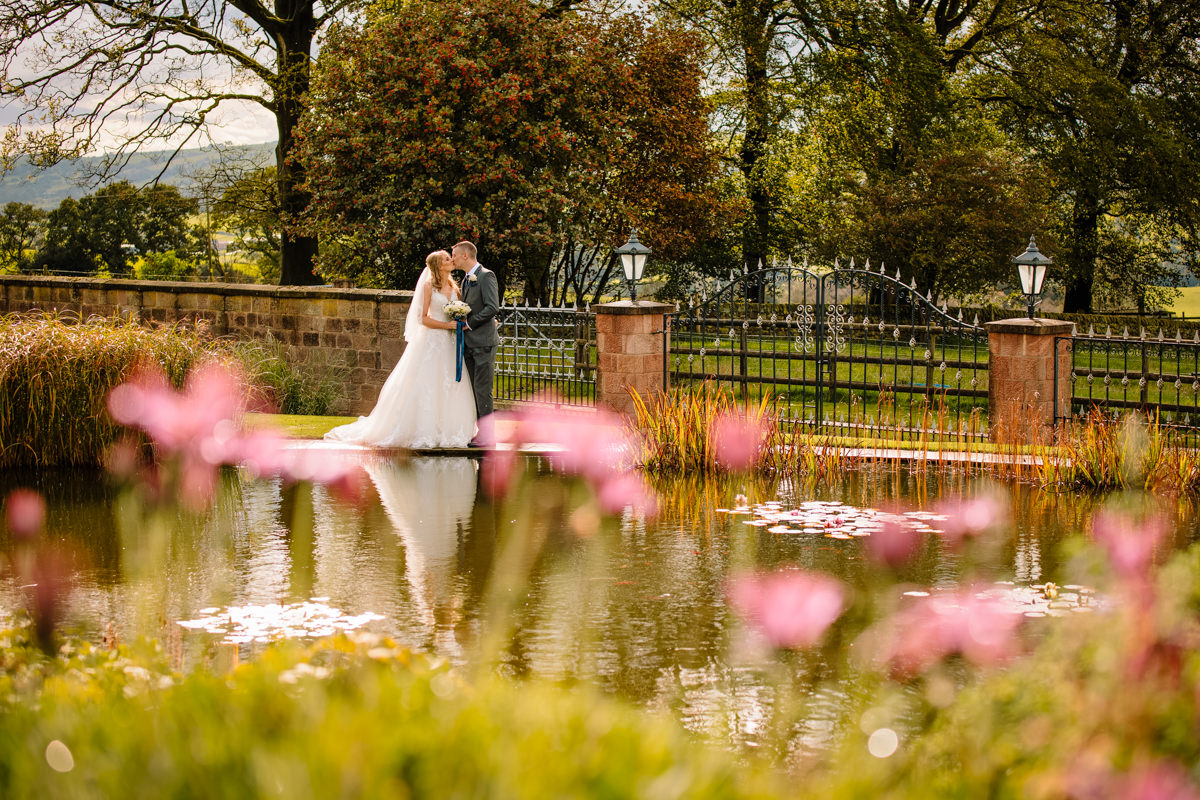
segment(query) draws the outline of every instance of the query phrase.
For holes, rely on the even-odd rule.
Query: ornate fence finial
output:
[[[851,269],[855,269],[856,265],[855,258],[854,256],[851,256],[849,267]]]

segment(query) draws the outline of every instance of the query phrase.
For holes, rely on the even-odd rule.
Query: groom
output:
[[[470,443],[473,447],[492,442],[491,431],[484,428],[492,423],[487,417],[493,412],[493,399],[492,395],[495,353],[498,341],[496,316],[499,310],[498,282],[495,274],[478,263],[476,246],[468,241],[461,241],[452,248],[452,264],[465,272],[461,299],[471,308],[466,318],[464,362],[472,383],[477,416],[480,422],[479,435]]]

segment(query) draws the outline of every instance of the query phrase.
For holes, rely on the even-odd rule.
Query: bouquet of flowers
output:
[[[470,306],[464,302],[459,300],[455,300],[447,303],[445,307],[445,312],[448,318],[458,321],[464,320],[470,311]]]

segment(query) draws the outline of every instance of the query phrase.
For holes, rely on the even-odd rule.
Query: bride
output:
[[[329,431],[325,436],[326,440],[373,446],[418,449],[465,447],[476,433],[476,410],[469,376],[464,369],[461,381],[456,381],[455,323],[444,314],[446,304],[461,297],[459,287],[451,276],[452,262],[449,252],[439,250],[430,254],[416,286],[404,330],[406,346],[399,361],[385,382],[375,406],[368,416]]]

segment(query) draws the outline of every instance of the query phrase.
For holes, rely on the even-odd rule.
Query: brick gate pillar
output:
[[[596,388],[597,404],[627,415],[633,413],[633,404],[629,389],[633,388],[644,398],[655,392],[669,388],[664,382],[664,351],[669,345],[669,332],[664,325],[667,313],[674,310],[674,306],[658,302],[625,300],[593,306],[596,318],[598,361]]]
[[[1069,414],[1071,393],[1070,376],[1072,361],[1071,342],[1064,342],[1055,354],[1055,337],[1074,336],[1075,323],[1041,318],[1016,318],[985,323],[989,339],[989,428],[994,441],[1010,443],[1049,442],[1054,420],[1056,390],[1060,417]],[[1055,386],[1055,358],[1058,362],[1059,385]]]

